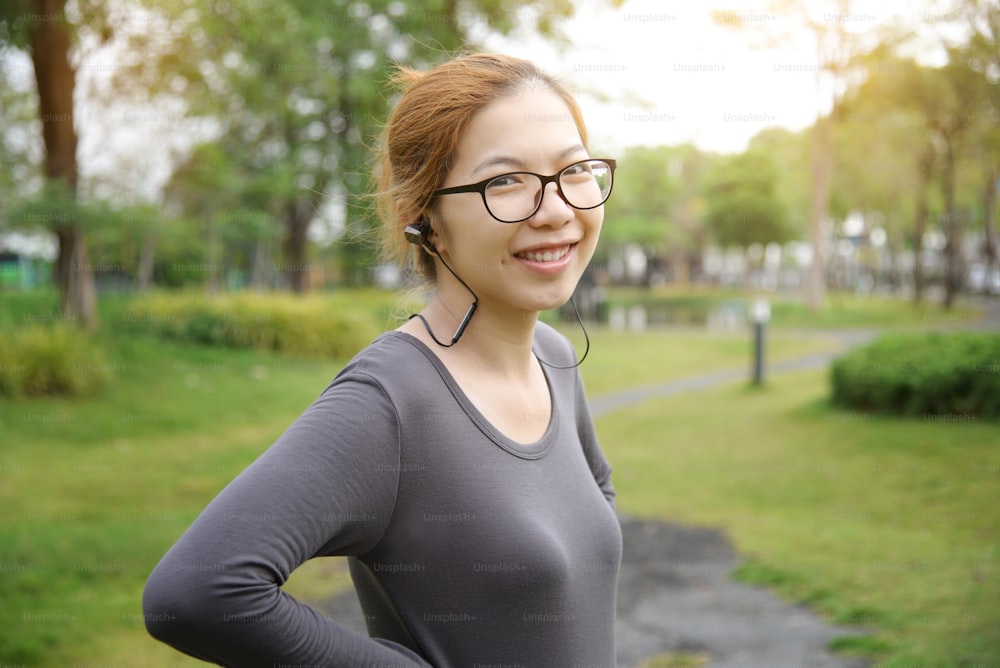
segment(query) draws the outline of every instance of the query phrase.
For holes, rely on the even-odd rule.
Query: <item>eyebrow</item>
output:
[[[517,157],[502,155],[490,157],[476,165],[471,174],[475,174],[489,167],[493,167],[503,165],[512,167],[519,170],[526,170],[526,163]],[[580,151],[586,151],[586,147],[581,144],[576,144],[562,150],[556,155],[555,160],[560,161]]]

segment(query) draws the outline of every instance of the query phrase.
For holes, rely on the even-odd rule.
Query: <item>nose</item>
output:
[[[533,225],[561,225],[568,221],[573,215],[573,209],[561,194],[555,181],[546,184],[538,193],[540,201],[538,208],[527,222]]]

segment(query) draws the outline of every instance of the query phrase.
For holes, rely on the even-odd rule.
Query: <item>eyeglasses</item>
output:
[[[605,203],[611,194],[616,161],[612,159],[589,159],[573,163],[552,176],[528,172],[512,172],[489,178],[474,184],[438,189],[433,192],[432,196],[474,192],[478,192],[483,199],[485,207],[492,217],[502,223],[518,223],[530,218],[540,209],[546,186],[555,181],[560,195],[569,206],[581,210],[593,209]]]

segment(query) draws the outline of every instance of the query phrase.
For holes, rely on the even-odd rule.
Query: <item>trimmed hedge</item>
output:
[[[94,394],[104,387],[113,375],[113,365],[107,363],[104,354],[87,334],[66,324],[56,324],[49,326],[35,325],[15,330],[0,330],[0,396],[15,398],[22,396],[32,397],[54,395],[86,396]]]
[[[960,332],[913,335],[887,335],[865,346],[858,348],[835,360],[831,368],[832,399],[835,403],[854,409],[910,416],[946,416],[958,418],[1000,418],[1000,336],[994,333]]]
[[[284,294],[256,293],[247,292],[223,295],[211,298],[201,294],[182,293],[145,295],[132,302],[124,316],[124,327],[132,332],[146,333],[169,340],[192,342],[213,346],[244,348],[284,352],[312,357],[349,358],[371,342],[382,330],[374,321],[370,308],[323,296],[298,297]]]

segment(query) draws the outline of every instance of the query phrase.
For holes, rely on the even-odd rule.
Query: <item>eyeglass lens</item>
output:
[[[510,173],[498,177],[487,184],[485,190],[486,205],[492,215],[502,221],[516,222],[531,217],[539,207],[543,191],[542,182],[537,175],[529,173]],[[567,203],[576,209],[590,209],[601,205],[609,196],[612,184],[612,170],[609,164],[601,160],[589,160],[572,164],[559,174],[558,185]]]

